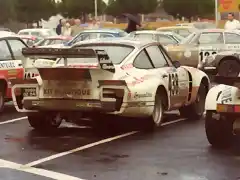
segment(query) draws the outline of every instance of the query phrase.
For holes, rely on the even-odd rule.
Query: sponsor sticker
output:
[[[11,68],[15,68],[16,66],[14,62],[4,62],[0,63],[0,69],[6,69]]]
[[[152,97],[152,94],[147,92],[145,93],[137,93],[137,91],[134,95],[134,97],[135,99],[144,98]]]
[[[223,103],[221,104],[227,103],[232,101],[232,92],[231,94],[232,90],[232,87],[228,87],[224,89],[222,93],[221,103]]]
[[[43,90],[43,94],[46,96],[66,96],[70,98],[70,97],[75,96],[90,96],[91,94],[91,90],[89,89],[72,89],[68,90],[60,89],[53,89],[47,88]]]

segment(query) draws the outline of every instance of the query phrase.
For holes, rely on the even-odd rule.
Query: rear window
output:
[[[131,46],[109,45],[85,45],[80,47],[80,46],[74,48],[85,48],[89,49],[90,48],[96,50],[105,50],[113,64],[120,64],[134,49],[135,48]],[[69,58],[68,61],[69,64],[89,63],[97,63],[97,59],[91,58]],[[58,64],[62,64],[64,63],[63,59],[61,59],[56,63]]]
[[[153,35],[151,34],[149,34],[145,33],[147,34],[142,33],[140,34],[136,34],[135,33],[134,38],[141,39],[153,39]]]

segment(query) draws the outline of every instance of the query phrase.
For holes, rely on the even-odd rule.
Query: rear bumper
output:
[[[35,99],[37,100],[31,99],[29,100],[27,99],[23,100],[23,106],[26,112],[31,111],[84,111],[88,112],[91,111],[108,112],[112,112],[116,111],[116,103],[115,101],[111,102],[105,102],[97,100],[75,100],[55,99]]]

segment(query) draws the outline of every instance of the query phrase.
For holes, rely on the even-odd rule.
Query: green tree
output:
[[[31,23],[37,22],[38,23],[41,19],[48,20],[48,18],[57,13],[56,10],[56,5],[54,0],[15,0],[16,2],[15,7],[17,20],[18,20],[21,22],[28,23],[26,24]]]
[[[61,0],[63,1],[59,4],[58,5],[59,12],[64,16],[66,17],[77,18],[84,16],[86,14],[94,13],[95,9],[94,0]],[[101,14],[102,14],[103,10],[106,9],[106,5],[103,0],[98,0],[98,13]]]
[[[195,16],[204,17],[214,14],[214,0],[181,0],[183,1],[177,0],[164,0],[162,5],[166,12],[171,15],[175,17],[178,15],[186,17],[190,19],[190,18]]]
[[[158,0],[120,0],[110,0],[107,9],[107,14],[115,16],[124,13],[139,14],[139,13],[143,14],[147,14],[155,11],[158,6],[159,3]]]

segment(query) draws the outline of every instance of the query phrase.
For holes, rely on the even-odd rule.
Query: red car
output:
[[[2,111],[4,107],[4,103],[12,99],[11,88],[11,84],[9,80],[18,79],[23,79],[24,77],[24,70],[22,64],[22,60],[26,58],[22,55],[22,48],[24,48],[28,47],[24,41],[16,35],[11,34],[13,33],[4,32],[6,33],[1,32],[0,35],[0,112]]]
[[[48,37],[36,43],[34,46],[43,46],[57,44],[62,44],[71,40],[72,38],[73,37],[65,36],[50,36],[52,37]]]
[[[16,35],[23,40],[28,46],[33,46],[33,45],[43,39],[40,39],[37,37],[29,35]]]

